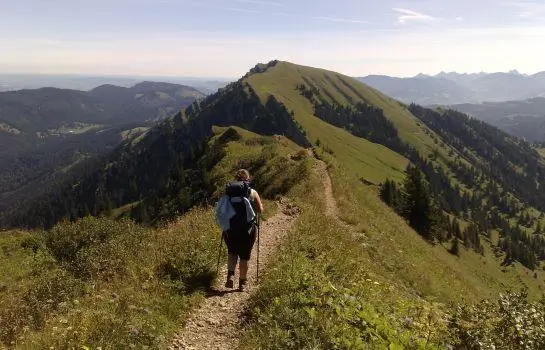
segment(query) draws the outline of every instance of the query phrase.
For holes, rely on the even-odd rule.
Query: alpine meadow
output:
[[[192,90],[191,103],[181,109],[172,107],[172,115],[125,136],[113,149],[80,161],[72,170],[35,190],[25,192],[24,199],[0,207],[0,348],[14,349],[183,349],[200,335],[229,339],[229,344],[220,341],[212,348],[267,349],[545,349],[545,196],[545,160],[536,146],[456,110],[400,102],[347,75],[276,60],[252,67],[246,75],[204,98]],[[217,286],[225,272],[225,248],[220,248],[221,230],[215,222],[215,204],[224,194],[225,186],[239,169],[247,169],[265,205],[261,226],[262,262],[253,265],[249,292],[228,292]],[[221,332],[228,311],[237,318]],[[99,90],[106,101],[112,94],[107,86]]]

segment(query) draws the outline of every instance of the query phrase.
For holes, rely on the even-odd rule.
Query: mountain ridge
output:
[[[23,315],[17,319],[25,326],[32,311],[51,321],[36,326],[36,335],[27,336],[9,324],[9,333],[0,334],[8,342],[22,334],[24,344],[41,344],[40,335],[48,333],[47,344],[97,344],[104,341],[116,348],[129,344],[164,348],[165,338],[182,325],[204,289],[207,297],[219,299],[224,291],[210,290],[216,266],[218,235],[211,204],[221,195],[236,169],[247,168],[254,176],[252,185],[265,198],[293,202],[299,215],[255,294],[249,297],[240,347],[244,349],[305,347],[328,348],[364,348],[369,345],[391,348],[466,346],[484,341],[499,344],[512,338],[499,321],[516,309],[512,319],[539,320],[528,329],[539,330],[542,308],[528,300],[540,299],[545,282],[542,269],[545,258],[545,203],[539,192],[545,181],[545,162],[531,145],[460,112],[403,104],[354,79],[335,72],[278,61],[255,65],[246,76],[166,119],[136,139],[130,139],[103,158],[83,163],[84,171],[74,172],[69,180],[0,215],[3,227],[35,226],[46,228],[43,241],[32,234],[17,251],[8,243],[10,251],[49,261],[29,278],[28,291],[15,292],[11,300],[48,300],[50,294],[33,292],[45,283],[62,292],[49,309],[24,308],[28,303],[10,302],[5,315]],[[50,329],[60,323],[71,326],[76,332],[59,335]],[[497,296],[503,291],[526,286],[526,292]],[[487,297],[487,307],[467,305]],[[473,331],[482,329],[495,336],[491,340]],[[113,324],[119,329],[130,329],[112,335],[109,327]],[[151,229],[139,226],[124,217],[151,225]],[[84,316],[70,314],[77,304]],[[214,328],[216,320],[208,320],[208,329]],[[327,177],[333,188],[323,186]],[[78,291],[91,284],[97,288]]]
[[[147,119],[162,118],[173,112],[174,108],[185,106],[197,98],[204,98],[203,94],[193,88],[181,85],[144,82],[130,88],[126,88],[113,85],[105,85],[88,92],[75,90],[52,88],[28,89],[18,91],[0,92],[0,121],[23,131],[34,132],[44,132],[61,127],[64,122],[81,122],[90,124],[103,123],[141,122]],[[140,108],[157,108],[156,116],[150,117],[150,111],[146,111],[145,115],[132,113],[122,113],[123,108],[131,109]],[[137,98],[135,94],[144,94]],[[166,109],[163,113],[160,108]]]
[[[432,194],[446,213],[461,215],[470,209],[446,204],[451,201],[472,202],[469,206],[476,206],[484,201],[494,201],[479,191],[480,185],[471,173],[476,161],[487,165],[478,171],[490,184],[515,197],[513,201],[503,205],[511,216],[515,207],[526,205],[545,210],[545,203],[535,196],[531,183],[523,179],[514,167],[528,168],[529,176],[535,176],[537,184],[545,182],[540,171],[540,156],[528,146],[515,139],[501,140],[508,136],[495,129],[447,111],[442,118],[439,113],[416,106],[406,106],[351,78],[334,72],[278,61],[257,65],[241,79],[203,100],[196,102],[180,113],[151,130],[136,143],[128,143],[109,156],[108,171],[96,169],[87,175],[87,180],[75,191],[71,185],[57,195],[68,200],[68,207],[79,208],[68,213],[61,208],[51,208],[47,201],[32,210],[43,214],[35,217],[48,227],[67,215],[72,218],[88,212],[96,216],[111,206],[115,208],[136,204],[131,215],[160,218],[166,207],[177,208],[182,212],[210,195],[198,190],[199,181],[191,185],[191,193],[188,198],[173,196],[163,189],[170,182],[178,192],[188,185],[188,176],[183,174],[183,168],[195,162],[206,149],[202,146],[212,134],[212,127],[234,125],[265,135],[283,134],[304,147],[319,144],[337,157],[345,167],[370,184],[379,185],[389,178],[402,179],[408,161],[421,168],[430,182]],[[470,134],[457,131],[461,128],[469,128],[488,142],[478,146]],[[487,155],[500,151],[506,154],[504,158],[492,159]],[[29,215],[24,215],[14,222],[28,221]],[[477,234],[474,249],[481,249]],[[467,199],[467,192],[472,192],[475,200]],[[450,124],[436,123],[444,117]],[[536,267],[533,260],[527,264],[531,267]],[[467,142],[468,152],[460,140]]]
[[[545,128],[544,124],[545,118],[545,97],[537,97],[526,100],[475,104],[469,104],[449,105],[444,107],[457,110],[496,126],[508,133],[514,136],[533,142],[541,143],[545,141]]]
[[[532,75],[522,74],[515,70],[509,72],[460,74],[455,72],[442,72],[433,76],[420,74],[414,77],[400,78],[373,75],[357,78],[380,90],[384,93],[408,103],[415,103],[427,105],[444,104],[451,104],[504,101],[536,97],[545,95],[545,72],[540,72]],[[444,83],[445,79],[451,83],[449,86]]]

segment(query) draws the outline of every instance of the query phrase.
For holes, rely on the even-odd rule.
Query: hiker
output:
[[[248,171],[244,169],[237,170],[235,177],[236,181],[227,184],[225,195],[218,203],[217,209],[217,213],[218,222],[223,230],[222,236],[226,243],[228,250],[228,273],[225,288],[234,288],[234,278],[236,265],[239,264],[239,290],[244,292],[247,282],[248,263],[250,259],[252,249],[255,242],[257,233],[256,220],[256,215],[254,209],[260,214],[263,210],[263,206],[259,194],[255,190],[250,187],[250,175]]]

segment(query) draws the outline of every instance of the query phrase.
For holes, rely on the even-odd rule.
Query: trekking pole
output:
[[[257,283],[259,283],[259,264],[260,246],[260,223],[259,214],[257,214],[257,256],[257,260],[256,279]]]
[[[221,257],[222,250],[223,246],[223,233],[222,233],[220,238],[220,242],[218,258],[217,264],[216,275],[217,277],[219,274],[219,268]]]

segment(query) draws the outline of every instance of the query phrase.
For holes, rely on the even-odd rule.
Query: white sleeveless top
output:
[[[255,202],[257,195],[257,191],[256,191],[253,189],[251,189],[250,196],[250,198],[249,198],[251,202]]]

